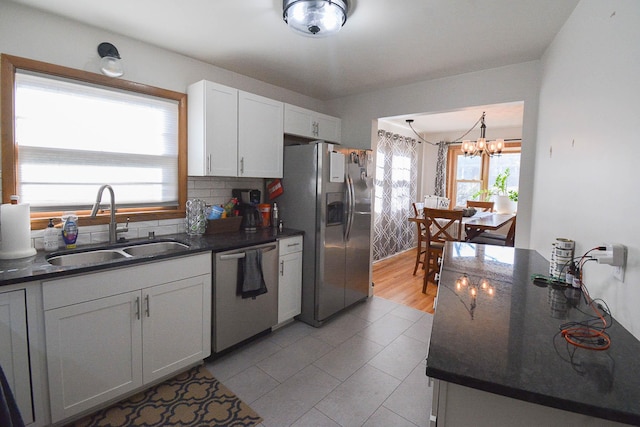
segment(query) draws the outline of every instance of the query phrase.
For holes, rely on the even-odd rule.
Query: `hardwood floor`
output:
[[[374,286],[373,292],[376,296],[406,305],[413,308],[430,313],[434,313],[433,305],[437,290],[437,286],[433,283],[429,283],[426,294],[422,293],[423,280],[424,272],[420,268],[414,277],[412,274],[415,262],[415,249],[412,249],[373,264],[373,271],[372,275]]]

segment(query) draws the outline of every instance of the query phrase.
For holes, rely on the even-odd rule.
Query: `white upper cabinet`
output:
[[[188,175],[197,176],[215,175],[222,176],[237,176],[238,155],[237,150],[238,128],[238,90],[207,81],[200,81],[188,87]]]
[[[237,176],[242,177],[275,178],[281,178],[283,174],[284,135],[283,126],[283,103],[250,93],[240,91],[238,101],[238,153],[239,163]]]
[[[188,176],[216,176],[274,178],[282,178],[283,164],[283,103],[215,83],[203,80],[188,86]]]
[[[341,119],[288,104],[284,104],[284,133],[292,135],[338,143],[341,143]]]

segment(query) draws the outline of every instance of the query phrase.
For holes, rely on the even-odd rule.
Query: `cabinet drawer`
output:
[[[290,253],[299,252],[303,250],[303,236],[295,236],[293,237],[285,238],[279,240],[279,255],[282,256]]]
[[[138,290],[160,283],[166,283],[183,279],[211,273],[211,252],[205,252],[198,254],[147,262],[132,266],[114,267],[113,269],[64,277],[43,282],[43,299],[44,309],[48,310],[127,292]]]

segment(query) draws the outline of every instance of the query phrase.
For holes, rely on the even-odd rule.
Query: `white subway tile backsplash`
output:
[[[212,177],[188,177],[187,184],[187,199],[198,198],[211,205],[219,205],[227,203],[232,196],[232,189],[236,188],[249,189],[257,189],[261,191],[263,200],[265,200],[265,180],[258,178]],[[117,237],[124,237],[128,239],[143,238],[148,236],[149,232],[154,232],[156,237],[171,234],[182,233],[186,231],[184,218],[174,218],[176,219],[129,222],[129,231],[125,233],[119,233]],[[108,223],[99,225],[85,226],[80,226],[76,246],[108,242]],[[38,250],[43,250],[43,230],[34,230],[31,232],[32,244]],[[59,246],[61,250],[65,248],[63,240],[60,235]],[[119,223],[120,227],[125,223]]]

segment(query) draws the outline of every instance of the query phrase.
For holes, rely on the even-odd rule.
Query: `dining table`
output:
[[[515,218],[515,214],[510,214],[478,211],[472,216],[462,218],[462,226],[464,227],[462,231],[462,241],[468,241],[485,231],[496,231],[507,224]],[[408,218],[410,222],[420,222],[424,221],[423,215],[418,215],[420,216]]]
[[[465,240],[469,241],[486,231],[495,231],[510,223],[515,218],[515,214],[507,213],[489,213],[489,215],[484,215],[477,217],[474,216],[470,217],[468,221],[463,221],[465,229]]]

